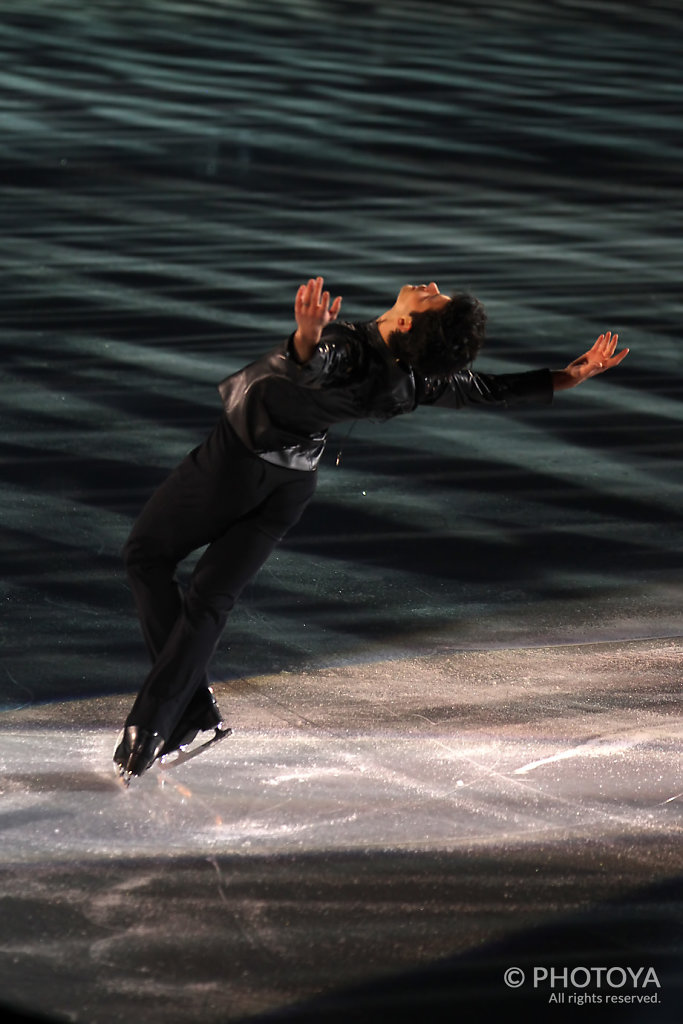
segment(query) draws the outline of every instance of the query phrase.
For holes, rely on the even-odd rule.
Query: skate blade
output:
[[[130,785],[131,779],[133,778],[133,774],[123,769],[116,761],[113,766],[114,775],[116,780],[123,789],[128,790]]]
[[[189,748],[181,749],[171,752],[160,759],[159,765],[160,771],[168,770],[186,762],[197,756],[208,748],[233,734],[230,728],[221,729],[217,727],[214,731],[213,736],[199,744]]]
[[[116,781],[125,789],[129,788],[131,777],[131,773],[127,772],[118,761],[113,760],[113,770]],[[124,738],[125,729],[122,729],[117,737],[114,748],[114,759],[118,749]]]

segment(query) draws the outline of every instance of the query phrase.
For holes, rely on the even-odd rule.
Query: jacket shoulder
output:
[[[354,324],[341,321],[327,325],[323,330],[321,338],[311,358],[304,364],[297,364],[303,383],[325,387],[350,381],[363,372],[367,364],[369,346],[367,340]],[[291,338],[287,348],[287,352],[293,362]]]

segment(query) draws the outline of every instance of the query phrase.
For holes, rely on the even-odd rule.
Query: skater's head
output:
[[[456,293],[451,296],[441,293],[435,282],[423,285],[404,285],[400,290],[393,307],[377,320],[382,336],[396,358],[410,365],[418,372],[427,376],[448,374],[462,369],[473,361],[484,341],[486,321],[484,306],[475,297],[465,293]]]

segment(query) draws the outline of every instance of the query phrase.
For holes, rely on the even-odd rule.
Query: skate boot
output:
[[[148,770],[159,756],[164,745],[164,738],[157,733],[151,733],[137,726],[126,726],[119,737],[113,758],[116,769],[124,785],[128,786],[132,777],[141,775]]]
[[[172,732],[169,738],[165,743],[160,755],[161,759],[174,752],[186,748],[195,739],[199,732],[214,730],[215,735],[229,730],[222,717],[211,687],[203,688],[194,695],[183,717]]]

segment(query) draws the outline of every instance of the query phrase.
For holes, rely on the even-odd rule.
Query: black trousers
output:
[[[242,590],[266,560],[277,543],[298,520],[314,493],[317,474],[274,466],[250,452],[236,436],[223,415],[205,442],[194,450],[176,468],[145,505],[125,545],[124,559],[143,634],[153,665],[131,709],[125,725],[135,725],[168,738],[190,703],[209,702],[207,669],[230,612]],[[182,591],[176,578],[176,567],[189,553],[209,544],[195,566],[187,589]]]

